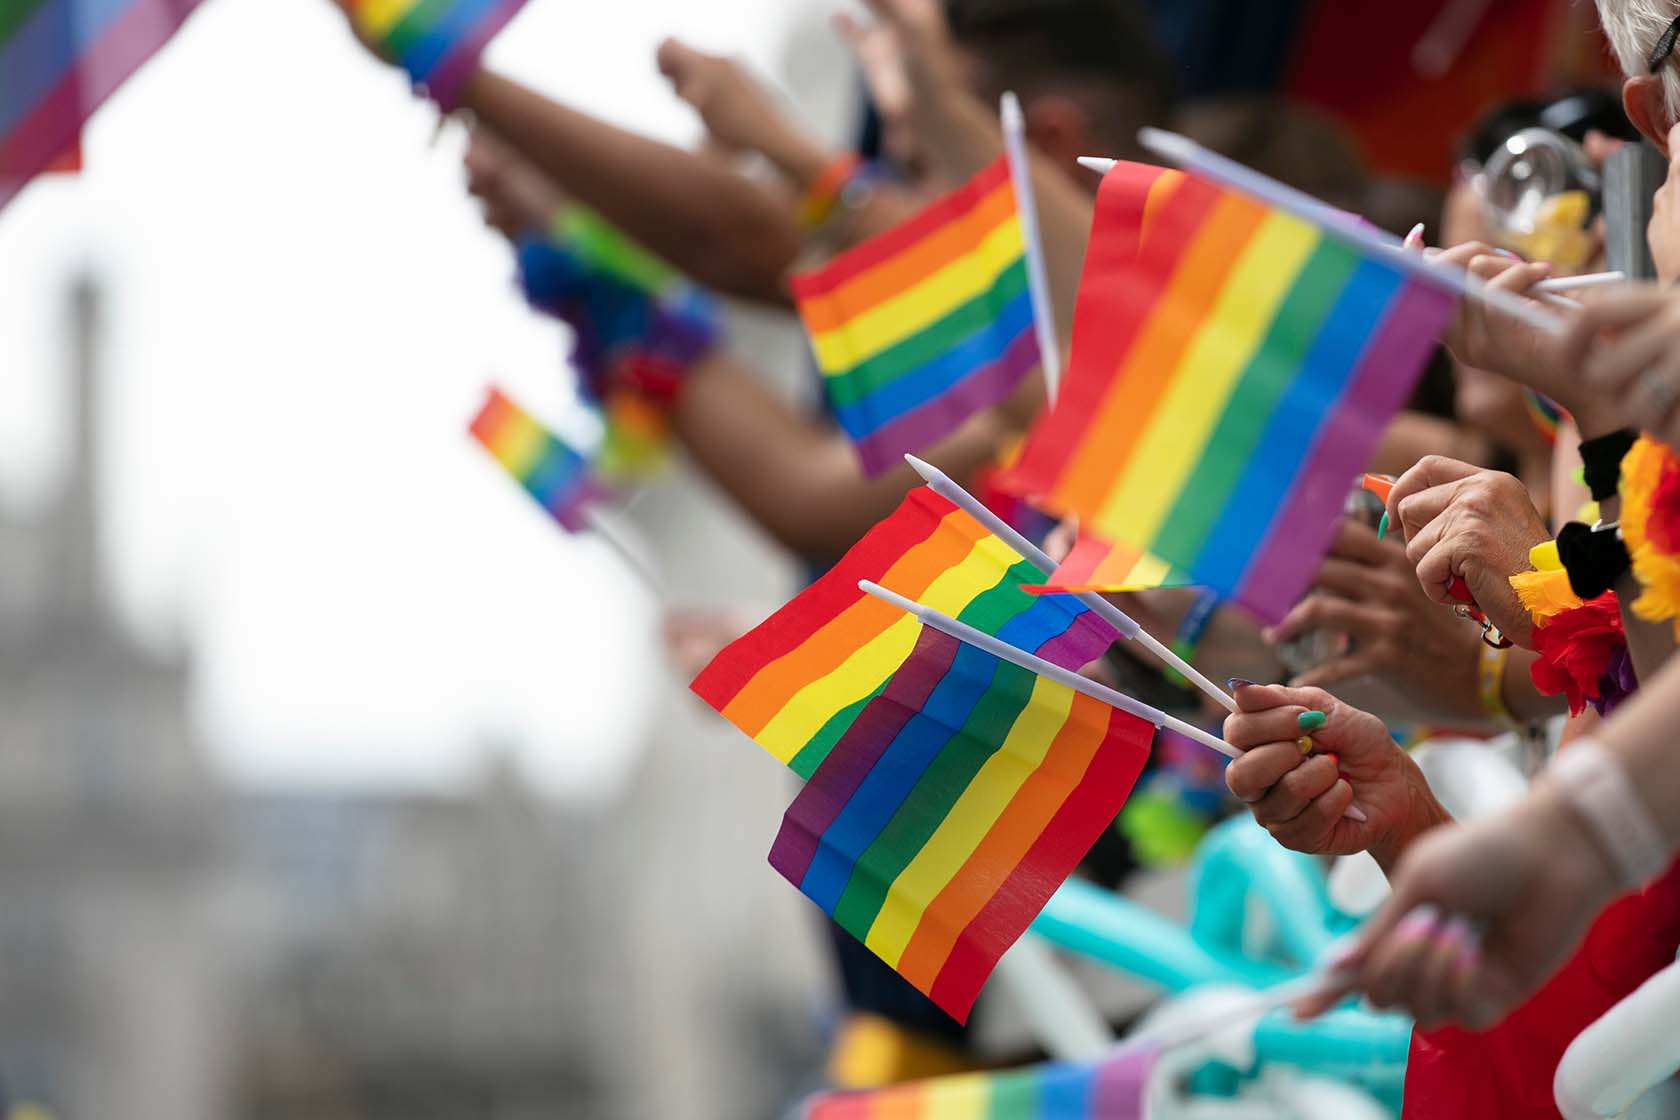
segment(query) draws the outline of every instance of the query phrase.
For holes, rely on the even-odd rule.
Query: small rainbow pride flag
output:
[[[546,429],[494,386],[488,388],[486,400],[469,427],[472,435],[566,531],[577,532],[587,527],[584,511],[588,503],[602,494],[591,478],[587,461]]]
[[[1024,588],[1042,581],[1044,575],[951,503],[922,487],[911,490],[894,513],[874,527],[831,569],[755,629],[725,648],[693,681],[691,690],[776,758],[807,779],[916,646],[920,626],[915,618],[857,589],[859,580],[868,579],[1063,667],[1077,669],[1101,656],[1118,636],[1111,626],[1071,597],[1029,595]]]
[[[1112,543],[1081,532],[1067,555],[1036,592],[1053,594],[1089,591],[1100,592],[1116,592],[1187,586],[1192,582],[1189,576],[1158,557],[1147,554],[1125,543]]]
[[[1148,1082],[1157,1057],[1156,1049],[1144,1046],[1092,1063],[1049,1063],[1008,1071],[970,1073],[906,1083],[876,1090],[822,1094],[805,1102],[804,1120],[1146,1120]]]
[[[839,924],[954,1018],[964,1021],[992,969],[1119,812],[1148,757],[1154,725],[931,628],[922,628],[914,650],[834,745],[785,814],[769,863]]]
[[[1025,244],[1006,159],[1001,157],[973,179],[898,226],[837,256],[823,268],[791,277],[790,286],[809,337],[833,413],[855,444],[865,472],[874,475],[901,464],[904,453],[920,450],[959,427],[974,412],[1005,399],[1040,360],[1025,258]]]
[[[201,0],[8,0],[0,6],[0,207],[4,207],[34,177],[76,148],[79,131],[95,111],[137,70],[167,43]]]
[[[1338,516],[1385,423],[1405,401],[1455,304],[1452,295],[1298,218],[1177,171],[1119,162],[1100,187],[1079,297],[1068,373],[1053,408],[1034,427],[1012,484],[1059,514],[1076,514],[1095,535],[1161,558],[1201,584],[1275,622],[1308,587]]]
[[[462,87],[477,69],[479,58],[489,43],[521,9],[527,0],[338,0],[347,5],[352,18],[364,35],[378,43],[384,55],[399,65],[440,104],[451,108]]]

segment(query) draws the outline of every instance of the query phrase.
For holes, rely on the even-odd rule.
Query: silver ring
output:
[[[1646,370],[1638,379],[1638,386],[1641,393],[1647,397],[1659,415],[1666,415],[1680,398],[1680,386],[1650,370]]]

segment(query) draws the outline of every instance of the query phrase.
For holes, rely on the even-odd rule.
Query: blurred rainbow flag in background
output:
[[[446,107],[452,107],[460,88],[475,71],[480,55],[493,37],[519,12],[526,0],[341,0],[364,35],[378,42],[386,56],[404,68],[416,84],[424,86],[429,94]]]
[[[914,650],[836,743],[785,814],[770,863],[839,924],[953,1017],[963,1022],[993,968],[1120,811],[1148,756],[1154,725],[932,628],[922,628]]]
[[[1162,559],[1194,581],[1274,622],[1306,591],[1344,503],[1383,426],[1406,399],[1456,302],[1452,295],[1301,220],[1181,172],[1120,162],[1106,175],[1100,188],[1079,296],[1068,372],[1052,409],[1035,424],[1011,485],[1104,539]]]
[[[854,442],[866,473],[874,475],[901,464],[904,453],[920,450],[955,430],[974,412],[1005,399],[1040,359],[1027,276],[1024,239],[1006,159],[1001,157],[973,179],[898,226],[843,253],[822,268],[793,276],[790,282],[835,417]]]
[[[871,529],[837,564],[759,626],[723,650],[692,682],[692,690],[773,756],[807,779],[916,646],[918,619],[859,590],[858,581],[866,578],[1058,665],[1075,671],[1102,655],[1120,635],[1072,597],[1028,595],[1024,587],[1042,582],[1043,574],[954,505],[922,486],[909,492],[895,512]]]
[[[32,178],[76,148],[80,128],[120,85],[168,41],[201,0],[7,0],[0,4],[0,207],[4,207]]]
[[[1144,1120],[1147,1113],[1146,1092],[1158,1051],[1141,1045],[1117,1056],[1090,1063],[1049,1063],[1007,1071],[971,1073],[900,1084],[876,1090],[822,1094],[805,1104],[804,1120]]]
[[[592,481],[587,460],[556,437],[494,386],[488,388],[486,401],[470,425],[471,434],[566,530],[577,533],[588,526],[583,513],[588,503],[601,495],[601,489]]]

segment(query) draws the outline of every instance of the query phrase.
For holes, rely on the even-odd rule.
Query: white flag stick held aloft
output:
[[[1042,372],[1048,399],[1054,402],[1062,371],[1059,343],[1048,285],[1024,129],[1024,118],[1019,101],[1013,91],[1006,91],[1001,97],[1000,114],[1005,152],[1025,248],[1025,260]]]

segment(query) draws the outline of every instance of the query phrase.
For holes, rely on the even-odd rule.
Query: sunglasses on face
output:
[[[1654,76],[1674,51],[1677,38],[1680,38],[1680,17],[1677,17],[1666,29],[1657,41],[1647,61],[1649,72]]]

